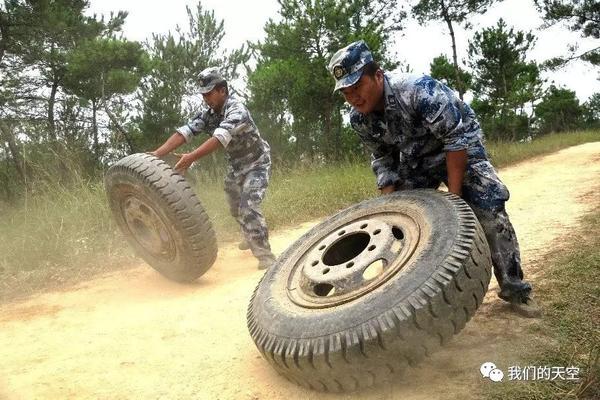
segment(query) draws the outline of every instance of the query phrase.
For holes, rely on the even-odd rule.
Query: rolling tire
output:
[[[127,156],[110,167],[105,176],[105,185],[111,211],[117,224],[136,253],[161,274],[169,279],[180,282],[190,282],[204,274],[213,264],[217,255],[216,237],[210,221],[197,197],[185,179],[162,160],[152,155],[139,153]]]
[[[488,245],[481,227],[469,206],[456,195],[430,190],[414,190],[395,193],[364,201],[344,210],[313,228],[288,248],[262,278],[251,299],[247,315],[248,328],[257,347],[267,361],[284,377],[304,387],[324,391],[351,391],[389,380],[409,366],[415,365],[461,330],[482,302],[490,280],[492,267]]]

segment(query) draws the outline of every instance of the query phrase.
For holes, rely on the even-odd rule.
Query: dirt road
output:
[[[393,383],[352,395],[322,394],[303,390],[278,376],[260,356],[247,331],[245,317],[248,300],[261,274],[250,254],[230,245],[221,248],[219,258],[211,270],[195,284],[181,285],[166,280],[145,265],[124,272],[114,273],[63,291],[42,294],[23,302],[0,305],[0,399],[234,399],[402,399],[472,398],[473,389],[493,383],[482,379],[478,368],[483,362],[492,361],[504,368],[517,363],[520,349],[537,338],[530,328],[537,322],[516,317],[495,295],[495,281],[476,316],[449,345]],[[535,287],[536,279],[537,259],[564,239],[588,210],[587,199],[598,195],[600,187],[600,142],[571,148],[502,170],[500,174],[511,190],[509,212],[520,240],[525,272]],[[276,252],[280,252],[313,224],[309,223],[288,232],[274,232],[272,243]]]

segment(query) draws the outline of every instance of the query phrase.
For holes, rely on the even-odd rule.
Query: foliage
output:
[[[405,14],[399,10],[397,0],[389,1],[378,0],[369,2],[361,0],[342,1],[338,0],[280,0],[281,21],[269,20],[265,27],[266,37],[263,43],[253,45],[258,60],[256,69],[249,75],[250,107],[257,117],[257,122],[278,153],[283,154],[293,151],[297,157],[312,159],[319,158],[334,159],[341,158],[345,133],[341,113],[344,103],[339,95],[332,93],[333,82],[326,68],[332,54],[340,48],[356,40],[362,39],[366,41],[374,56],[383,66],[392,68],[397,65],[387,54],[390,39],[393,32],[400,29]]]
[[[90,101],[92,106],[92,123],[95,159],[100,159],[101,154],[98,141],[98,127],[96,115],[99,107],[106,106],[108,101],[115,95],[128,95],[137,89],[141,78],[145,75],[147,67],[147,56],[139,43],[111,38],[97,38],[92,40],[86,40],[70,53],[67,58],[67,70],[64,85],[66,91],[73,93],[84,101]]]
[[[98,153],[90,153],[88,142],[92,135],[97,139],[97,131],[86,126],[90,117],[89,108],[66,90],[67,62],[72,53],[83,43],[101,37],[107,37],[118,32],[126,17],[126,13],[111,14],[109,21],[83,15],[89,4],[82,0],[5,0],[0,8],[0,70],[0,106],[0,160],[7,160],[1,166],[0,185],[6,185],[5,196],[10,198],[39,177],[38,171],[54,171],[52,179],[61,181],[72,178],[63,161],[68,147],[72,146],[79,151],[83,169],[92,173],[98,166]]]
[[[600,93],[595,93],[583,104],[584,122],[585,126],[591,128],[596,128],[600,127]]]
[[[469,88],[469,83],[463,80],[463,73],[458,63],[455,34],[454,31],[454,24],[464,24],[468,29],[470,26],[466,19],[473,14],[482,14],[486,12],[488,7],[495,2],[493,0],[419,0],[419,2],[413,6],[412,11],[413,14],[421,24],[427,21],[435,21],[440,20],[445,22],[448,28],[451,39],[453,61],[454,73],[454,83],[453,88],[459,92],[459,96],[462,101],[463,95]],[[446,71],[444,77],[449,78],[448,70]],[[444,60],[437,60],[438,63]]]
[[[443,54],[434,58],[430,65],[430,76],[443,82],[448,86],[454,89],[459,87],[461,84],[464,91],[468,91],[471,87],[472,83],[472,76],[469,72],[459,68],[460,80],[460,84],[457,79],[455,66],[451,64],[447,57]]]
[[[596,39],[600,39],[600,3],[595,0],[535,0],[536,6],[543,16],[549,26],[559,23],[565,23],[571,30],[580,32],[582,37],[587,37]],[[596,66],[600,66],[600,46],[594,48],[579,54],[574,54],[577,50],[577,46],[570,46],[570,53],[568,56],[552,58],[545,64],[552,68],[557,68],[562,66],[570,61],[580,59],[588,62]]]
[[[583,113],[583,108],[581,107],[574,91],[562,88],[558,88],[552,85],[542,99],[535,109],[535,113],[538,120],[539,129],[540,133],[558,132],[572,130],[578,128],[581,124],[581,120]]]
[[[500,19],[495,27],[485,28],[481,31],[476,32],[469,44],[470,65],[474,73],[473,88],[475,99],[472,105],[480,118],[486,133],[490,138],[505,139],[519,139],[526,135],[530,135],[529,127],[530,122],[525,109],[526,104],[534,102],[541,97],[542,92],[541,87],[543,82],[540,77],[540,71],[537,63],[526,61],[527,52],[533,47],[535,40],[535,35],[508,28],[504,20]]]
[[[225,34],[223,22],[216,19],[213,11],[205,11],[199,2],[194,10],[186,6],[188,17],[188,30],[184,31],[178,26],[175,35],[169,32],[165,35],[154,34],[151,42],[146,43],[147,50],[150,55],[151,74],[142,80],[138,96],[138,108],[139,116],[134,119],[137,130],[136,146],[145,150],[153,149],[163,142],[174,130],[197,112],[199,101],[193,98],[197,84],[197,76],[205,67],[218,66],[223,74],[229,81],[234,80],[239,76],[238,68],[249,60],[249,50],[244,47],[227,53],[222,49],[221,42]]]

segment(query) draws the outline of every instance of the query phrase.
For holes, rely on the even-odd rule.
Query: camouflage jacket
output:
[[[419,77],[395,72],[384,72],[384,113],[373,112],[368,114],[363,114],[353,109],[350,115],[350,123],[372,155],[371,165],[377,179],[378,188],[401,184],[404,178],[416,174],[439,173],[442,168],[445,172],[445,152],[467,149],[469,164],[488,159],[483,144],[482,132],[472,109],[458,98],[447,86],[428,76]]]
[[[202,132],[209,134],[218,139],[224,148],[229,166],[235,176],[240,176],[252,170],[269,167],[271,162],[270,153],[270,148],[267,142],[261,138],[260,134],[246,106],[236,98],[228,95],[220,114],[209,108],[202,110],[187,124],[176,130],[183,135],[188,142],[195,136]]]

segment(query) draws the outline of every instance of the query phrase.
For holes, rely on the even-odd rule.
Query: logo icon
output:
[[[501,382],[504,377],[503,372],[497,368],[495,364],[491,362],[487,362],[482,364],[480,368],[480,372],[484,378],[488,378],[494,382]]]
[[[344,75],[345,75],[345,69],[340,65],[336,65],[333,69],[334,78],[339,79]]]

